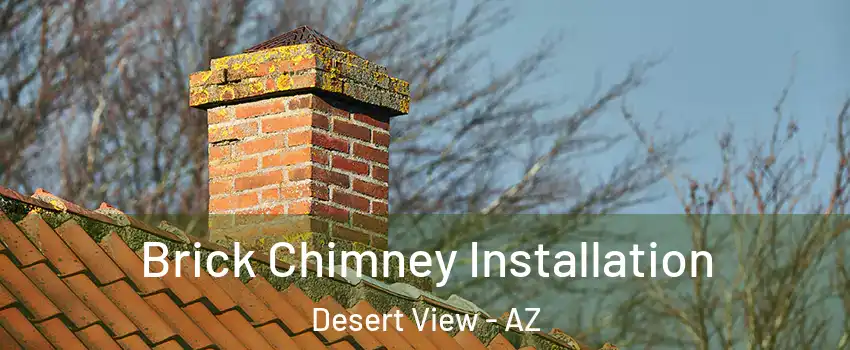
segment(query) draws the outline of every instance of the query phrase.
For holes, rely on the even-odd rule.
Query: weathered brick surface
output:
[[[217,214],[281,213],[312,216],[327,224],[332,237],[378,248],[386,246],[388,201],[389,117],[407,112],[410,92],[407,82],[389,76],[386,69],[348,52],[342,52],[311,44],[300,44],[284,47],[277,47],[211,60],[211,70],[190,75],[190,105],[208,110],[209,136],[210,213]],[[242,218],[232,222],[248,225],[267,221]],[[263,232],[258,230],[229,227],[231,232]]]
[[[397,115],[407,113],[409,109],[409,84],[403,81],[388,75],[385,67],[374,64],[348,52],[341,52],[314,44],[302,44],[290,46],[270,48],[266,50],[221,58],[212,60],[212,70],[196,73],[190,76],[190,106],[207,108],[264,98],[285,92],[302,89],[328,92],[345,96],[364,104],[377,107],[390,114]]]
[[[333,222],[331,234],[334,238],[357,242],[366,245],[385,245],[388,186],[387,181],[389,135],[386,124],[361,113],[351,113],[341,104],[308,93],[302,95],[286,96],[219,107],[209,110],[210,148],[210,212],[214,214],[283,213],[294,215],[310,215],[329,223]],[[246,225],[259,220],[236,220]],[[243,231],[257,233],[256,229]]]

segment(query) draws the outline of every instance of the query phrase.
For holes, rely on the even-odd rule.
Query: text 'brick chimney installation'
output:
[[[409,83],[387,75],[386,68],[367,61],[308,27],[301,27],[248,49],[245,53],[211,60],[211,70],[194,73],[190,78],[190,106],[207,110],[209,127],[210,226],[211,240],[232,239],[261,246],[280,241],[295,243],[307,241],[314,245],[329,240],[344,241],[363,249],[387,249],[388,174],[389,118],[407,113],[409,108]]]

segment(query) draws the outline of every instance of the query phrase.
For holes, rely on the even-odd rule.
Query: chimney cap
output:
[[[333,49],[354,54],[341,44],[333,40],[306,25],[304,25],[258,44],[244,51],[244,53],[249,53],[277,47],[288,46],[303,44],[315,44]]]

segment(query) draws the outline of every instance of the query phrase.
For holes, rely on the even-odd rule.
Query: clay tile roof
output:
[[[444,299],[401,282],[391,285],[369,278],[349,280],[314,276],[286,281],[274,276],[260,276],[244,281],[233,277],[215,278],[203,272],[199,278],[188,272],[177,278],[172,272],[161,278],[144,277],[141,273],[143,263],[140,257],[141,242],[153,240],[188,246],[183,233],[179,235],[146,225],[107,205],[96,211],[81,208],[40,189],[32,198],[0,186],[0,343],[2,348],[46,349],[55,348],[138,349],[318,349],[577,349],[564,334],[506,332],[502,326],[480,321],[475,330],[450,333],[437,329],[417,332],[410,314],[401,319],[401,330],[391,329],[384,332],[316,330],[312,319],[313,307],[326,308],[331,315],[372,314],[403,310],[436,308],[444,312],[463,312],[490,317],[471,303],[456,296]],[[209,248],[216,245],[198,238],[190,238]],[[183,259],[183,265],[194,264],[188,259]]]
[[[333,49],[339,51],[350,52],[347,48],[322,34],[307,26],[302,26],[295,29],[270,39],[254,46],[243,52],[248,53],[278,47],[305,44],[315,44]]]

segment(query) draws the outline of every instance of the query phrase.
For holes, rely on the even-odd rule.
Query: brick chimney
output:
[[[409,112],[409,85],[405,81],[389,76],[385,68],[363,59],[332,40],[307,27],[301,27],[248,49],[242,54],[213,59],[210,70],[190,75],[190,106],[208,111],[209,137],[210,239],[215,240],[234,240],[266,247],[278,241],[324,243],[329,240],[344,241],[363,249],[387,250],[388,172],[389,118]]]

